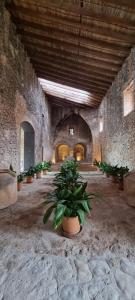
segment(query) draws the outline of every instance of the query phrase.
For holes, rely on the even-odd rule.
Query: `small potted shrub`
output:
[[[124,190],[124,180],[123,180],[125,175],[129,172],[129,168],[127,166],[125,167],[120,167],[118,173],[117,177],[118,175],[118,180],[119,188],[120,190]]]
[[[21,172],[18,176],[17,174],[17,190],[20,191],[22,187],[22,183],[24,178],[23,179],[23,175]]]
[[[40,163],[36,165],[35,168],[36,177],[37,179],[41,179],[42,175],[43,165],[43,163]]]
[[[50,193],[48,198],[45,202],[45,205],[49,206],[46,211],[44,215],[43,222],[46,223],[54,210],[54,215],[53,226],[56,230],[61,224],[64,235],[68,237],[74,236],[80,232],[81,227],[84,222],[86,215],[90,213],[91,208],[90,204],[90,200],[95,196],[86,192],[86,188],[87,184],[80,181],[80,175],[77,171],[78,166],[76,162],[72,161],[66,161],[61,167],[60,172],[56,175],[54,180],[54,184],[56,188],[54,192]]]
[[[116,166],[110,166],[109,172],[112,182],[115,183],[118,181],[118,175],[119,169],[118,165],[114,165]]]
[[[43,164],[43,175],[46,175],[48,171],[48,162],[44,161]]]
[[[52,162],[50,161],[47,162],[48,166],[48,172],[52,172],[51,171]]]
[[[27,182],[26,180],[27,183],[32,183],[33,182],[34,172],[35,174],[35,169],[32,167],[31,166],[27,172],[26,173]]]

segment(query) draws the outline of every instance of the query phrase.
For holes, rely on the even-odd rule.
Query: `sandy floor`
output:
[[[42,221],[44,209],[43,202],[47,192],[53,189],[52,182],[54,173],[50,173],[40,180],[35,180],[32,185],[24,184],[21,192],[18,192],[18,202],[9,208],[0,211],[0,267],[5,266],[12,270],[13,257],[15,256],[17,260],[22,254],[22,262],[24,254],[30,258],[45,255],[46,257],[55,256],[59,258],[65,257],[71,259],[82,256],[89,260],[99,257],[106,261],[109,261],[109,266],[118,268],[121,258],[128,259],[129,262],[135,263],[135,209],[130,207],[126,203],[126,198],[124,192],[119,191],[117,185],[112,183],[102,175],[90,172],[82,173],[84,179],[88,181],[88,191],[94,192],[100,194],[100,199],[92,202],[93,209],[84,226],[80,236],[73,240],[63,237],[60,230],[56,231],[53,230],[51,221],[45,226]],[[83,295],[81,299],[105,299],[109,300],[116,299],[127,299],[135,300],[135,294],[132,293],[131,297],[126,294],[121,294],[122,289],[119,286],[120,292],[117,297],[104,298],[93,298],[88,293],[88,298]],[[53,298],[51,298],[53,294],[49,294],[45,297],[40,297],[35,294],[32,297],[24,295],[24,299],[43,299],[47,300],[54,299],[69,299],[57,295]],[[23,300],[23,294],[18,294],[14,299],[10,297],[10,293],[4,295],[5,292],[1,292],[0,299],[4,299]],[[0,284],[5,290],[7,280],[2,279],[2,286],[0,280]],[[76,297],[70,297],[70,300],[79,299],[77,295]]]
[[[79,253],[89,255],[101,254],[108,249],[117,254],[123,254],[129,257],[135,256],[135,209],[130,207],[126,203],[126,199],[124,193],[119,191],[116,184],[111,184],[110,180],[98,175],[93,176],[88,173],[84,177],[88,182],[88,191],[94,192],[98,194],[100,198],[92,203],[93,208],[91,214],[87,220],[79,237],[74,240],[67,239],[61,236],[61,231],[53,231],[51,221],[45,226],[42,221],[44,209],[43,203],[47,191],[53,190],[52,181],[52,174],[48,175],[40,180],[36,180],[32,185],[24,184],[21,192],[18,192],[18,202],[10,208],[0,211],[0,221],[1,241],[0,250],[4,249],[4,247],[11,247],[11,243],[19,249],[19,251],[23,251],[23,248],[37,253],[40,252],[58,255],[74,255]]]

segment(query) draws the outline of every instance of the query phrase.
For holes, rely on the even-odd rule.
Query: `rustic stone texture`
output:
[[[92,137],[91,132],[88,125],[87,124],[81,117],[73,113],[68,117],[63,119],[65,120],[61,120],[59,124],[56,127],[55,133],[53,146],[57,151],[58,145],[65,144],[67,144],[70,148],[73,152],[77,143],[82,144],[84,147],[84,156],[86,161],[92,162]],[[74,130],[74,134],[72,137],[69,133],[69,128],[73,128]],[[57,154],[56,157],[57,159]]]
[[[17,184],[16,175],[11,172],[8,170],[0,170],[0,209],[3,209],[13,204],[17,201]]]
[[[65,120],[73,114],[73,113],[81,117],[83,121],[85,121],[89,128],[92,136],[92,143],[90,143],[90,147],[91,151],[90,160],[94,161],[95,159],[100,160],[101,160],[101,153],[100,140],[99,129],[98,110],[96,109],[89,109],[71,108],[69,105],[69,108],[65,107],[67,108],[62,107],[52,106],[51,113],[52,111],[52,136],[54,148],[55,148],[57,140],[57,129],[64,121]],[[64,133],[63,131],[62,135]],[[54,152],[55,154],[55,149]]]
[[[26,52],[16,33],[15,27],[11,21],[9,14],[3,7],[3,3],[1,1],[0,8],[0,75],[1,73],[0,80],[0,167],[8,168],[11,163],[17,171],[19,168],[19,155],[20,133],[20,123],[27,120],[33,126],[35,133],[35,162],[42,161],[42,146],[45,145],[44,159],[51,159],[50,130],[50,108],[48,102],[40,85],[34,71]]]
[[[129,173],[124,179],[125,191],[127,199],[127,203],[132,206],[135,207],[135,172],[133,171]]]
[[[135,169],[135,111],[133,111],[124,117],[123,112],[123,91],[130,82],[134,79],[135,75],[135,48],[133,48],[130,55],[126,60],[116,78],[105,97],[102,102],[99,112],[99,117],[103,116],[104,122],[104,129],[102,134],[101,132],[102,155],[104,160],[112,164],[117,164],[125,166],[126,165],[131,169]],[[135,81],[134,83],[134,89],[135,87]]]
[[[127,205],[126,200],[125,193],[118,190],[117,185],[112,183],[102,175],[96,172],[82,172],[83,179],[88,181],[88,191],[95,191],[101,195],[102,199],[92,203],[93,208],[92,212],[87,221],[80,236],[73,240],[67,239],[61,235],[61,231],[53,231],[51,221],[45,226],[42,220],[44,208],[42,203],[47,192],[53,189],[52,182],[54,173],[49,173],[40,180],[35,180],[32,185],[23,184],[22,192],[18,192],[18,202],[10,208],[0,211],[0,299],[10,300],[14,299],[18,300],[31,299],[41,300],[45,299],[50,300],[78,300],[133,300],[135,297],[135,247],[134,243],[135,227],[135,213],[134,209]]]

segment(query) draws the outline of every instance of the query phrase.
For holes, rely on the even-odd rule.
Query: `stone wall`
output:
[[[55,150],[56,144],[60,143],[60,138],[65,137],[65,140],[62,141],[66,142],[66,140],[69,145],[70,143],[69,136],[67,139],[67,131],[65,132],[63,127],[63,131],[61,126],[61,132],[59,137],[59,132],[58,128],[60,127],[64,120],[65,120],[71,116],[73,114],[77,114],[75,115],[80,116],[85,123],[89,128],[91,136],[90,146],[90,150],[92,150],[92,153],[89,153],[89,159],[87,159],[91,162],[95,159],[100,160],[101,158],[101,153],[99,135],[98,109],[86,109],[74,108],[70,107],[68,108],[53,106],[52,109],[52,142],[54,151],[53,155],[55,158]],[[84,133],[84,138],[82,142],[82,144],[87,144],[87,142],[85,139],[85,131]],[[83,134],[83,129],[81,130],[80,128],[81,132],[81,136]],[[79,142],[80,135],[79,138],[77,137],[77,141]],[[72,140],[71,143],[72,145]]]
[[[125,61],[121,69],[112,85],[108,91],[104,99],[103,100],[99,110],[99,118],[103,116],[104,129],[100,136],[101,140],[102,150],[102,159],[112,164],[117,164],[125,166],[126,165],[131,169],[135,168],[135,112],[134,110],[126,116],[124,116],[123,109],[123,91],[127,86],[135,77],[135,48],[133,48],[129,56]],[[135,88],[135,81],[134,86]]]
[[[51,131],[50,108],[48,102],[40,85],[34,71],[26,52],[18,36],[17,37],[15,25],[11,21],[9,13],[5,10],[1,0],[0,7],[0,168],[8,168],[11,163],[15,170],[19,170],[20,152],[20,124],[24,121],[28,121],[32,126],[35,132],[35,162],[41,161],[43,156],[44,159],[51,159],[51,150],[50,139]]]

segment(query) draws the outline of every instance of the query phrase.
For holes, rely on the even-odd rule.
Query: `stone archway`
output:
[[[69,156],[73,156],[76,160],[76,157],[78,160],[92,163],[92,162],[93,140],[91,131],[89,127],[83,118],[78,114],[72,113],[70,116],[66,117],[62,120],[60,121],[56,127],[54,139],[54,143],[53,148],[56,154],[55,155],[55,161],[58,162],[57,147],[57,145],[60,145],[65,144],[69,146],[70,150],[69,152],[68,150]],[[78,149],[78,155],[80,155],[80,160],[78,156],[78,159],[76,156],[76,152]]]
[[[74,157],[76,161],[84,161],[85,159],[85,149],[84,145],[83,145],[79,143],[75,145],[74,150]]]
[[[61,162],[65,160],[70,154],[70,147],[66,144],[61,144],[57,146],[56,149],[56,156],[55,158],[56,162]]]
[[[23,171],[27,170],[32,166],[34,166],[35,160],[35,134],[34,130],[32,126],[29,122],[28,122],[25,121],[20,124],[20,170]]]

